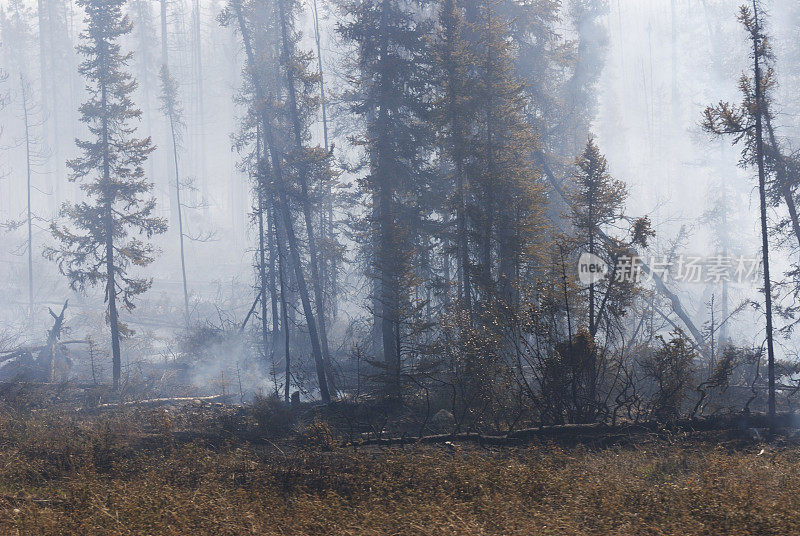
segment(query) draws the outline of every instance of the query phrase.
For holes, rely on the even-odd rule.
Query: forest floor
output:
[[[800,534],[800,443],[784,437],[765,443],[741,434],[643,434],[618,444],[596,448],[537,442],[524,446],[483,448],[472,443],[384,448],[341,446],[326,424],[315,422],[283,439],[251,441],[218,433],[206,434],[210,422],[190,416],[180,421],[163,409],[127,409],[90,415],[58,410],[16,410],[0,407],[0,534],[219,535],[272,534],[338,535],[355,534],[431,535],[710,534]],[[212,419],[226,421],[225,412],[208,405]],[[197,428],[192,435],[184,434],[191,425]]]

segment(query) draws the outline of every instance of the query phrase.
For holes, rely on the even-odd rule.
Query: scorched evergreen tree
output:
[[[428,25],[419,15],[420,3],[406,0],[347,1],[343,4],[344,18],[337,31],[354,50],[350,67],[351,90],[346,96],[351,112],[363,122],[364,127],[352,140],[364,150],[366,174],[360,181],[369,213],[365,222],[368,229],[363,245],[370,264],[368,271],[373,287],[373,313],[378,354],[384,360],[389,394],[394,398],[400,397],[403,346],[407,338],[407,327],[415,309],[412,303],[414,291],[419,282],[414,269],[420,260],[420,246],[428,211],[426,205],[430,174],[429,164],[432,133],[424,121],[429,107],[429,77],[426,44]]]
[[[614,263],[614,248],[603,241],[600,234],[604,227],[615,223],[623,218],[623,207],[627,194],[626,186],[622,181],[616,180],[609,174],[606,159],[601,153],[594,140],[590,136],[584,151],[576,160],[576,171],[574,175],[572,187],[567,196],[570,207],[570,218],[575,229],[577,246],[590,254],[599,256],[609,263]],[[588,285],[588,320],[589,332],[593,338],[597,333],[600,315],[596,314],[597,305],[596,294],[596,282]],[[611,289],[605,288],[606,293]]]
[[[56,261],[61,272],[67,276],[73,289],[82,290],[88,285],[104,284],[108,321],[110,326],[113,358],[113,386],[118,389],[121,372],[120,333],[126,329],[119,321],[118,300],[127,311],[134,308],[134,298],[148,289],[152,281],[128,273],[131,266],[144,267],[153,261],[154,247],[143,240],[166,231],[166,221],[153,216],[156,201],[151,194],[154,185],[144,177],[143,165],[153,149],[150,138],[135,138],[136,128],[133,123],[139,120],[141,114],[130,98],[137,84],[127,70],[132,54],[121,51],[120,38],[131,31],[131,23],[123,11],[124,0],[79,0],[78,4],[86,10],[85,27],[77,50],[84,58],[78,70],[87,82],[88,100],[80,107],[81,121],[87,125],[90,135],[87,139],[75,140],[82,154],[67,163],[71,171],[69,181],[78,182],[86,200],[76,204],[64,204],[61,213],[71,221],[65,225],[52,224],[51,230],[60,245],[45,250],[46,257]]]

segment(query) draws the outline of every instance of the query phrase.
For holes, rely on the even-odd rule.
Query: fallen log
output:
[[[212,403],[214,402],[227,403],[231,400],[229,395],[210,395],[212,396],[192,397],[168,397],[108,403],[99,404],[91,409],[110,409],[128,407],[139,407],[144,406],[148,407],[184,403]]]
[[[547,441],[572,441],[583,442],[602,439],[611,436],[623,436],[666,431],[703,432],[717,430],[742,430],[770,428],[769,415],[760,414],[742,414],[684,419],[668,424],[655,421],[632,422],[613,425],[601,423],[550,425],[533,428],[521,429],[498,435],[482,434],[475,432],[381,438],[363,438],[347,443],[350,447],[369,446],[397,446],[419,444],[437,444],[467,442],[490,446],[499,445],[523,444],[534,440]],[[794,428],[796,418],[795,414],[783,414],[777,416],[773,424],[774,428]]]

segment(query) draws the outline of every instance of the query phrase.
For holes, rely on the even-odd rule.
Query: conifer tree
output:
[[[325,149],[308,147],[307,141],[310,137],[308,124],[319,104],[318,98],[310,92],[317,82],[317,77],[310,72],[309,67],[312,56],[298,51],[295,45],[301,36],[295,29],[295,17],[299,6],[288,0],[275,0],[280,34],[280,51],[281,75],[285,82],[287,122],[291,127],[292,148],[287,156],[287,171],[292,171],[296,182],[299,187],[298,199],[304,219],[312,286],[319,327],[320,342],[329,382],[333,383],[328,340],[321,269],[324,263],[317,246],[317,236],[324,232],[324,228],[316,229],[315,224],[326,211],[326,199],[322,199],[323,203],[314,203],[312,199],[312,188],[317,182],[323,185],[316,189],[323,193],[330,189],[331,175],[329,164],[330,156]]]
[[[295,228],[292,211],[289,180],[292,170],[287,166],[284,150],[287,142],[278,137],[280,124],[275,118],[276,110],[271,82],[275,71],[261,61],[270,57],[273,50],[270,46],[270,20],[263,20],[264,11],[258,9],[259,5],[247,4],[247,11],[240,0],[232,0],[229,8],[222,16],[226,24],[233,19],[241,35],[247,58],[248,81],[251,100],[248,121],[258,126],[263,143],[264,151],[268,155],[276,202],[276,207],[281,219],[281,231],[285,233],[289,256],[288,263],[294,273],[307,326],[316,368],[321,398],[327,404],[331,399],[328,384],[328,366],[323,353],[316,315],[311,302],[312,298],[302,266],[300,244]]]
[[[599,256],[608,262],[613,262],[613,252],[609,251],[608,244],[600,238],[600,232],[603,228],[620,220],[623,216],[622,211],[624,202],[627,196],[626,186],[623,182],[612,178],[608,171],[606,158],[601,154],[594,140],[590,137],[582,154],[577,158],[573,186],[568,195],[570,207],[570,218],[576,232],[577,247],[583,248],[591,254]],[[588,285],[588,320],[589,332],[593,338],[598,331],[598,318],[596,314],[596,282]]]
[[[123,11],[124,0],[78,0],[86,13],[79,52],[84,58],[78,70],[86,80],[89,98],[81,107],[81,121],[87,125],[90,137],[76,142],[82,154],[67,163],[71,170],[70,181],[78,182],[87,199],[77,204],[64,204],[61,213],[71,221],[61,225],[54,223],[50,228],[59,245],[44,250],[46,257],[55,261],[73,289],[82,290],[87,286],[103,285],[111,334],[114,388],[118,390],[121,373],[120,336],[127,331],[119,319],[118,302],[128,311],[134,308],[134,299],[150,287],[151,281],[130,272],[131,267],[143,268],[154,260],[154,247],[145,240],[166,231],[166,222],[154,216],[155,200],[151,194],[154,185],[144,176],[143,164],[153,149],[150,138],[136,139],[136,123],[142,115],[130,98],[137,84],[127,70],[132,54],[121,51],[120,39],[131,31],[131,23]]]
[[[465,35],[468,30],[457,0],[444,0],[439,10],[437,36],[433,50],[435,81],[438,90],[437,97],[433,104],[433,116],[438,126],[437,130],[438,142],[441,148],[440,167],[445,176],[443,181],[450,193],[445,211],[454,212],[456,228],[452,231],[456,252],[458,295],[462,307],[471,315],[473,311],[470,242],[468,222],[469,188],[468,166],[470,151],[471,130],[476,118],[476,109],[473,102],[474,74],[472,53]]]
[[[26,199],[27,203],[26,212],[27,242],[28,284],[29,316],[29,320],[32,326],[34,318],[34,297],[33,252],[33,234],[32,230],[33,224],[32,189],[32,183],[31,179],[32,171],[33,146],[32,123],[32,112],[33,102],[31,98],[31,89],[24,77],[20,72],[20,94],[22,101],[23,116],[25,129],[26,177]]]
[[[399,397],[405,320],[416,309],[411,303],[417,281],[413,268],[419,258],[418,239],[427,212],[425,190],[429,184],[431,132],[423,120],[428,110],[428,78],[426,40],[428,26],[419,14],[416,3],[405,0],[347,1],[343,6],[345,18],[337,30],[354,49],[350,73],[351,90],[347,96],[350,109],[366,125],[353,139],[365,152],[367,173],[360,182],[368,207],[364,248],[369,263],[368,272],[373,283],[373,316],[379,340],[377,346],[387,371],[390,397]]]
[[[477,274],[482,290],[484,302],[488,303],[498,298],[509,304],[515,303],[519,283],[523,276],[531,278],[530,268],[536,264],[536,253],[544,238],[546,226],[544,215],[545,202],[539,172],[533,165],[534,154],[540,149],[539,142],[524,113],[528,104],[524,85],[517,76],[514,68],[515,48],[510,36],[509,26],[490,2],[479,7],[474,29],[476,36],[474,52],[476,63],[475,106],[478,111],[478,122],[474,127],[474,153],[470,166],[476,198],[470,210],[473,215],[477,247]]]
[[[739,107],[726,102],[705,108],[702,128],[717,136],[732,135],[735,143],[743,142],[741,165],[757,169],[760,211],[763,277],[765,301],[766,333],[768,360],[768,411],[771,417],[775,415],[775,370],[773,336],[772,291],[772,282],[770,278],[769,233],[769,223],[767,217],[768,174],[764,133],[764,126],[769,113],[769,91],[774,83],[773,71],[770,65],[771,50],[760,19],[760,6],[758,0],[753,0],[752,9],[746,5],[740,6],[739,19],[747,32],[751,47],[752,75],[743,73],[739,85],[744,97]],[[787,203],[791,207],[790,198]]]

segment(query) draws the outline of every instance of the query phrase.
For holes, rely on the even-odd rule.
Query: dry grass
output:
[[[308,443],[313,434],[303,434],[303,444],[286,440],[278,444],[252,445],[233,440],[223,443],[207,441],[175,442],[172,424],[162,411],[93,419],[8,416],[0,418],[0,534],[129,534],[133,535],[356,534],[438,535],[507,534],[800,534],[800,447],[789,445],[763,447],[752,444],[725,449],[707,440],[660,439],[600,450],[537,445],[524,448],[488,450],[465,446],[391,450],[318,449]]]

